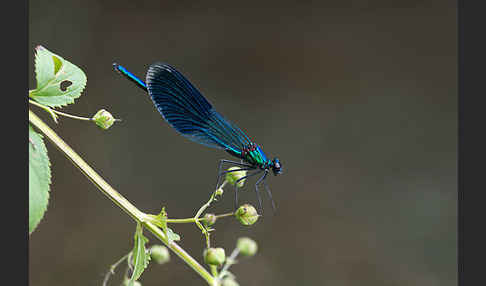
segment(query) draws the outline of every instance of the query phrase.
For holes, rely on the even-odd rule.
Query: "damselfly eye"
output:
[[[273,162],[272,160],[273,165],[272,170],[275,176],[276,175],[281,174],[282,172],[282,164],[280,163],[278,158],[274,158]]]

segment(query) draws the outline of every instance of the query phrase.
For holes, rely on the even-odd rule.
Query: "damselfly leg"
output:
[[[219,186],[220,182],[222,176],[230,172],[233,172],[243,170],[248,170],[255,169],[255,167],[251,165],[233,161],[229,160],[221,159],[218,168],[218,173],[216,186],[215,190],[217,190]],[[222,167],[224,163],[228,163],[234,165],[232,166],[236,166],[245,167],[240,169],[227,171],[222,172]]]
[[[235,182],[235,211],[238,207],[238,194],[237,196],[238,190],[238,183],[243,180],[249,177],[259,174],[265,170],[259,170],[255,172],[243,177],[239,179]],[[261,209],[261,199],[257,191],[258,200],[259,199],[260,207]]]
[[[267,193],[271,201],[274,214],[276,211],[276,207],[270,190],[266,183],[266,180],[263,180],[263,183]]]
[[[263,214],[262,200],[259,192],[258,185],[263,181],[264,181],[268,173],[268,170],[265,170],[265,172],[263,176],[259,178],[255,184],[255,191],[259,202],[259,206],[260,214]]]

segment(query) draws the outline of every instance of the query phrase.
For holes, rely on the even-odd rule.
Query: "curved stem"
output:
[[[214,200],[216,200],[216,194],[217,190],[211,194],[210,198],[207,203],[202,206],[201,207],[198,211],[193,219],[195,223],[201,231],[205,236],[206,240],[206,247],[210,249],[210,234],[207,228],[205,227],[199,222],[200,220],[199,218],[203,212],[207,209]],[[219,189],[223,188],[226,185],[227,181],[226,179],[222,184]]]
[[[94,119],[92,118],[90,118],[78,116],[73,115],[58,111],[54,109],[39,103],[33,100],[30,100],[29,98],[29,103],[30,103],[39,107],[42,108],[48,112],[52,114],[53,113],[66,117],[78,120],[87,121],[94,121]],[[120,119],[114,119],[114,121],[123,121]]]
[[[239,249],[237,248],[235,248],[230,256],[226,259],[226,263],[225,264],[221,270],[218,278],[221,279],[223,275],[224,276],[226,271],[228,270],[230,266],[236,263],[236,258],[239,253]]]
[[[49,112],[52,112],[59,115],[74,119],[86,121],[91,121],[94,119],[90,118],[89,118],[77,116],[72,115],[62,112],[56,110],[44,105],[37,102],[29,99],[29,103],[30,103],[44,109],[45,110]]]
[[[58,123],[57,118],[58,120],[58,117],[56,113],[54,113],[52,109],[44,105],[38,103],[34,101],[29,99],[29,103],[30,103],[39,107],[43,109],[50,114],[52,118],[55,123]]]
[[[115,263],[112,265],[111,265],[110,269],[105,276],[102,286],[106,286],[109,279],[111,275],[113,275],[115,273],[114,271],[119,264],[129,257],[130,253],[129,253],[125,255]]]
[[[196,224],[205,236],[206,238],[206,247],[209,248],[210,248],[210,234],[208,230],[199,222],[200,220],[199,218],[206,208],[208,208],[210,205],[214,200],[216,196],[216,191],[211,194],[210,198],[207,203],[202,206],[201,207],[197,212],[193,219]]]
[[[222,189],[228,182],[229,181],[225,180],[224,181],[219,188],[220,189]]]
[[[181,219],[166,219],[167,223],[195,223],[196,219],[194,218],[185,218]],[[220,214],[222,215],[216,215],[216,219],[230,216],[234,216],[234,212],[229,212],[231,213]],[[203,218],[199,218],[198,221],[201,222],[201,221],[203,222],[207,219]]]
[[[39,130],[86,176],[87,176],[96,187],[126,213],[136,221],[142,223],[144,227],[150,231],[156,237],[161,241],[204,279],[210,285],[216,285],[217,281],[212,275],[182,248],[174,242],[168,243],[168,239],[165,235],[162,230],[147,220],[146,219],[147,215],[139,210],[125,198],[113,188],[99,175],[69,146],[48,126],[29,109],[29,122],[35,126]]]
[[[210,239],[209,237],[210,235],[207,229],[199,222],[199,218],[203,211],[208,207],[215,197],[213,192],[210,198],[210,200],[199,209],[194,218],[193,218],[195,223],[205,236],[206,238],[206,247],[209,248],[210,248]]]

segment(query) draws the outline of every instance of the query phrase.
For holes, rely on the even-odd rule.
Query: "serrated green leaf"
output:
[[[132,251],[132,259],[133,271],[132,275],[130,279],[129,285],[133,285],[135,280],[138,280],[141,275],[145,269],[148,265],[151,258],[150,255],[145,247],[145,244],[148,243],[148,239],[143,235],[143,228],[141,224],[137,223],[136,233],[134,237],[134,247]]]
[[[30,97],[40,103],[52,107],[58,107],[73,103],[76,98],[80,97],[81,93],[85,88],[87,80],[85,73],[79,68],[70,62],[40,46],[36,47],[35,63],[35,67],[37,84],[37,88],[29,93]]]
[[[31,125],[29,125],[29,235],[33,232],[43,217],[48,205],[49,193],[49,188],[51,181],[51,177],[50,162],[47,154],[47,150],[42,138],[42,135],[34,131]]]

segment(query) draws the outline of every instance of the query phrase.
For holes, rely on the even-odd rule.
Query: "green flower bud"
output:
[[[216,190],[215,195],[218,196],[222,196],[224,192],[225,191],[221,188],[220,188]]]
[[[239,284],[234,280],[230,278],[226,278],[222,280],[222,282],[221,286],[239,286]]]
[[[151,258],[157,262],[158,264],[162,264],[166,263],[170,261],[170,253],[168,249],[164,246],[160,245],[153,245],[150,249],[150,254]]]
[[[246,176],[247,171],[245,170],[241,170],[243,171],[238,171],[227,173],[226,174],[226,179],[231,185],[235,185],[236,181]],[[243,186],[246,179],[242,179],[244,180],[239,181],[237,187],[241,187]],[[229,171],[239,169],[241,169],[241,167],[238,167],[234,166],[236,167],[231,167],[227,170]]]
[[[255,223],[258,219],[259,216],[256,210],[252,205],[248,204],[243,204],[245,205],[240,206],[234,214],[238,221],[244,225],[251,225]]]
[[[224,262],[226,258],[225,256],[225,252],[223,248],[208,248],[210,249],[205,249],[203,254],[205,263],[209,265],[221,266]]]
[[[210,226],[212,225],[216,222],[217,218],[215,214],[207,213],[206,215],[205,213],[204,219],[204,223],[206,226]]]
[[[247,237],[242,237],[237,240],[237,247],[239,251],[240,254],[244,256],[252,256],[256,254],[258,248],[257,243],[253,240]]]
[[[105,130],[112,126],[115,120],[111,113],[103,109],[100,109],[92,118],[92,120],[100,127]]]

